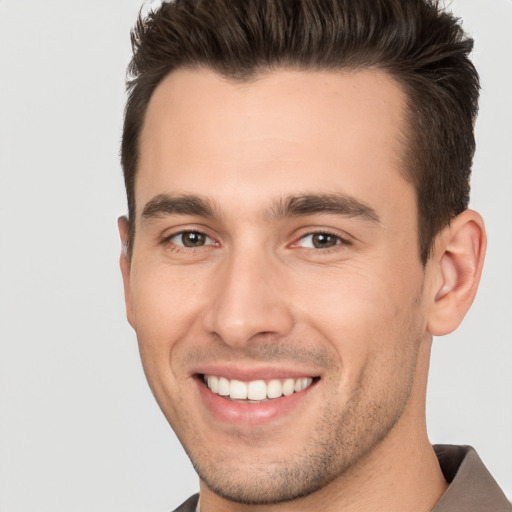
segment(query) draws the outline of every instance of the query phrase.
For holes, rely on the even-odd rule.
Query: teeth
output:
[[[230,383],[227,378],[221,377],[218,380],[218,394],[222,396],[229,396],[230,392]]]
[[[230,391],[229,395],[231,399],[243,399],[241,400],[247,399],[248,393],[248,387],[246,383],[236,380],[231,380],[230,385]]]
[[[258,380],[256,381],[252,381],[248,383],[247,387],[248,389],[247,394],[247,398],[251,400],[263,400],[267,398],[267,388],[266,383],[262,380]]]
[[[219,391],[219,380],[217,377],[213,376],[209,376],[207,379],[207,384],[209,389],[214,393],[218,393]]]
[[[258,380],[247,382],[243,382],[235,379],[229,380],[224,377],[210,376],[204,376],[204,380],[208,388],[214,393],[223,396],[228,396],[233,400],[242,400],[261,401],[267,399],[274,399],[283,396],[289,396],[295,392],[299,392],[305,389],[311,385],[313,380],[310,376],[296,379],[289,378],[281,380],[273,379],[267,382],[263,380]]]
[[[269,399],[278,398],[282,396],[283,392],[282,385],[280,381],[278,380],[272,380],[268,383],[267,388],[267,396]]]
[[[294,379],[286,379],[283,384],[283,395],[288,396],[294,393],[294,386],[295,382]]]

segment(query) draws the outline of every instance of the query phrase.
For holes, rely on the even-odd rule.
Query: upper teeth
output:
[[[283,380],[275,379],[269,381],[257,380],[245,382],[234,379],[230,380],[224,377],[210,376],[205,376],[205,381],[209,389],[214,393],[223,396],[228,396],[232,399],[264,400],[268,398],[271,399],[289,395],[304,390],[312,384],[313,379],[310,377],[296,378],[298,379],[288,378]]]

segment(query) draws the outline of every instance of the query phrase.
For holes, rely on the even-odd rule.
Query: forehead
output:
[[[139,211],[144,204],[159,193],[194,193],[211,196],[222,204],[233,203],[237,195],[244,200],[239,204],[244,209],[267,197],[315,191],[321,193],[340,192],[374,202],[393,195],[396,187],[408,187],[400,172],[402,151],[404,95],[399,85],[386,73],[376,70],[332,72],[282,70],[267,72],[250,81],[244,82],[229,80],[207,69],[183,70],[172,72],[156,89],[150,101],[141,134],[139,167],[136,183],[136,201]]]

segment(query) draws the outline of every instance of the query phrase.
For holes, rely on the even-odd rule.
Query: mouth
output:
[[[209,421],[213,420],[212,425],[230,425],[237,428],[252,428],[256,426],[273,425],[295,420],[317,401],[313,397],[319,395],[313,390],[320,389],[321,376],[302,372],[297,370],[271,367],[245,368],[232,364],[228,365],[212,365],[208,368],[197,369],[191,376],[195,382],[202,409]]]
[[[263,379],[253,380],[246,382],[221,376],[202,374],[199,377],[207,388],[214,394],[232,401],[250,403],[262,403],[286,397],[302,392],[309,388],[319,380],[319,377],[310,377],[288,378],[264,380]]]

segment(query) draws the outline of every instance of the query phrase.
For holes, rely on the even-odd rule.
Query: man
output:
[[[385,511],[510,510],[509,504],[471,447],[430,446],[425,427],[425,396],[432,336],[447,334],[458,327],[475,296],[483,263],[486,241],[483,220],[468,208],[470,167],[474,150],[473,125],[477,110],[478,76],[468,57],[472,44],[452,16],[427,0],[331,0],[184,0],[167,3],[136,25],[122,147],[129,216],[118,221],[124,249],[121,259],[128,319],[137,334],[143,364],[152,392],[200,476],[200,492],[176,510]]]

